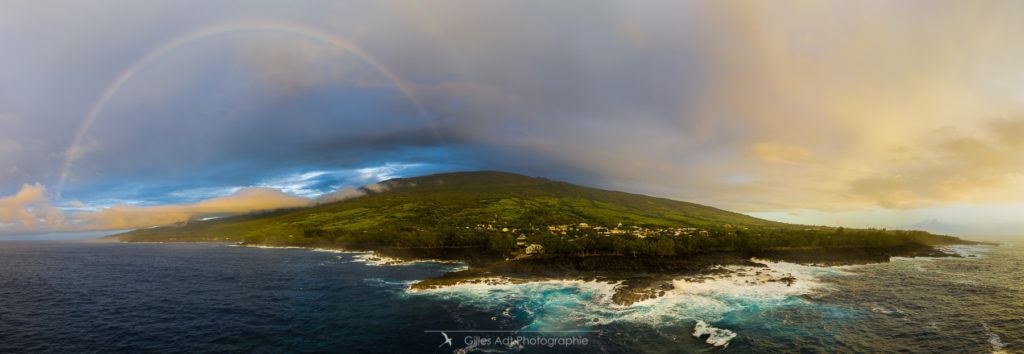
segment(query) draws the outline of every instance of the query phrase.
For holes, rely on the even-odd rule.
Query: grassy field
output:
[[[912,243],[926,244],[955,243],[958,239],[915,231],[870,230],[815,227],[774,222],[697,204],[655,197],[584,187],[566,183],[502,172],[465,172],[392,180],[361,189],[366,195],[354,199],[307,208],[237,216],[133,231],[117,236],[122,241],[230,241],[254,243],[295,244],[331,244],[366,247],[374,246],[436,248],[447,247],[476,247],[506,254],[516,254],[522,250],[516,243],[517,236],[526,236],[528,244],[539,244],[549,254],[619,254],[667,256],[713,250],[774,250],[818,248],[891,247]],[[556,234],[548,226],[567,226]],[[611,234],[610,229],[620,229],[627,232]]]

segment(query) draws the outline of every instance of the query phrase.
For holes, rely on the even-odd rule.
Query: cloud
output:
[[[185,221],[206,215],[232,215],[288,208],[308,207],[320,204],[339,202],[365,196],[368,191],[380,193],[397,186],[394,181],[367,184],[359,189],[347,186],[329,192],[307,197],[293,195],[274,188],[258,187],[233,188],[231,194],[206,199],[199,202],[150,206],[119,204],[111,206],[91,206],[77,200],[72,200],[57,208],[46,195],[46,189],[42,184],[25,185],[16,194],[0,198],[0,234],[27,232],[79,231],[94,230],[131,229],[167,225]]]
[[[94,152],[100,149],[102,146],[100,142],[94,139],[89,139],[81,144],[70,147],[65,153],[65,159],[68,161],[74,161],[79,159],[87,154]]]
[[[922,207],[930,203],[914,190],[927,187],[917,185],[909,178],[900,175],[890,176],[859,179],[850,183],[850,191],[856,195],[861,197],[868,198],[884,207],[904,209]]]
[[[1013,118],[1003,118],[990,121],[987,126],[993,134],[997,136],[1002,142],[1014,148],[1019,148],[1024,146],[1024,118],[1018,117]]]
[[[50,205],[49,199],[45,196],[46,188],[37,182],[33,185],[25,184],[16,194],[0,198],[0,224],[10,224],[7,229],[22,231],[33,231],[38,229],[41,225],[47,227],[55,227],[60,226],[63,220],[63,215],[60,210]]]
[[[7,171],[0,171],[0,176],[11,177],[14,177],[18,171],[17,163],[16,162],[22,151],[22,147],[20,143],[12,139],[8,139],[0,137],[0,166],[8,166]],[[4,174],[10,175],[6,176]]]
[[[237,214],[276,209],[310,206],[313,202],[309,199],[287,194],[274,189],[255,187],[247,187],[239,190],[232,195],[210,199],[194,204],[154,206],[148,207],[120,205],[100,209],[94,212],[80,212],[72,214],[73,218],[84,223],[83,229],[126,229],[165,225],[188,220],[192,217],[208,214]]]
[[[317,202],[324,203],[338,202],[360,197],[365,196],[365,193],[359,190],[349,187],[344,187],[332,192],[324,194],[316,199]]]
[[[793,163],[807,160],[813,156],[812,152],[802,147],[793,145],[776,143],[762,143],[751,144],[750,149],[751,155],[758,159],[768,162],[789,163]]]
[[[905,209],[962,203],[1003,203],[1014,202],[1024,197],[1024,159],[1015,145],[1001,143],[1000,132],[983,129],[974,134],[955,129],[945,129],[909,136],[919,145],[916,149],[895,150],[888,155],[900,157],[877,163],[875,168],[882,168],[890,173],[886,175],[877,173],[848,180],[848,190],[855,199],[892,208]],[[1004,121],[995,120],[981,126],[1004,125]]]
[[[323,42],[309,39],[295,34],[271,34],[255,32],[243,42],[244,64],[256,73],[263,84],[275,90],[277,94],[288,96],[298,95],[325,85],[335,85],[339,82],[365,82],[367,76],[372,77],[381,75],[361,60],[345,50]]]
[[[0,198],[0,232],[5,234],[25,232],[98,230],[139,228],[164,225],[185,221],[197,216],[217,214],[240,214],[260,211],[309,206],[319,203],[346,200],[362,194],[349,188],[339,190],[316,199],[303,198],[272,189],[257,187],[242,188],[229,195],[209,199],[196,203],[153,206],[117,205],[106,207],[89,206],[79,201],[72,201],[66,210],[56,207],[46,196],[46,188],[39,183],[32,185],[24,185],[20,191],[13,195]]]
[[[83,4],[63,13],[28,3],[0,4],[0,23],[17,30],[0,31],[0,47],[11,49],[0,72],[0,161],[11,167],[0,171],[0,191],[12,194],[28,182],[55,183],[66,156],[77,158],[62,196],[92,203],[106,198],[140,200],[143,204],[196,205],[196,197],[178,196],[175,192],[255,185],[310,197],[357,182],[352,176],[303,175],[315,171],[354,170],[398,161],[426,167],[366,170],[363,182],[450,170],[496,169],[699,202],[739,211],[907,209],[961,202],[998,203],[1024,196],[1019,148],[1024,145],[1024,119],[1020,119],[1024,54],[1016,35],[1024,26],[1015,16],[1024,6],[1016,2],[992,2],[982,6],[953,1],[828,3],[644,2],[581,3],[440,1],[429,6],[400,2],[344,2],[331,6],[252,2],[243,7],[220,3]],[[402,80],[428,111],[429,120],[371,66],[329,45],[284,33],[232,32],[182,46],[142,69],[115,95],[86,135],[85,150],[67,151],[69,143],[94,100],[125,67],[164,42],[203,27],[251,17],[298,23],[349,40],[373,55]]]

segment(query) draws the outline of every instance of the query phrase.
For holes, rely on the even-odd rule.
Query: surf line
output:
[[[461,333],[600,333],[600,330],[549,330],[551,331],[543,330],[424,330],[425,333],[438,333],[442,332]]]

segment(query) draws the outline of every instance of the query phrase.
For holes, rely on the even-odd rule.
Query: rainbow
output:
[[[424,119],[439,141],[443,142],[441,135],[427,110],[403,80],[374,57],[349,41],[315,29],[292,23],[259,21],[249,21],[245,22],[230,22],[206,27],[169,40],[154,48],[116,76],[107,86],[85,116],[64,156],[64,163],[56,189],[58,199],[68,178],[72,164],[82,154],[77,151],[88,131],[110,100],[114,97],[121,87],[143,68],[165,55],[194,42],[225,34],[244,31],[271,31],[298,35],[330,44],[356,56],[373,67],[393,84],[415,107],[419,115]]]

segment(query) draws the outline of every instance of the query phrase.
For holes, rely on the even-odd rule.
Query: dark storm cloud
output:
[[[454,18],[443,24],[429,23],[466,4],[441,4],[426,10],[395,3],[353,3],[329,15],[291,11],[302,20],[358,42],[406,79],[428,107],[433,122],[427,125],[408,102],[368,66],[329,56],[315,43],[276,37],[267,44],[242,36],[218,38],[175,51],[139,72],[116,94],[87,133],[72,166],[67,197],[119,179],[139,181],[187,178],[212,170],[232,183],[261,178],[296,165],[362,166],[389,160],[408,160],[410,148],[458,146],[464,167],[485,166],[543,173],[550,168],[591,173],[594,169],[571,157],[552,157],[549,145],[558,139],[575,145],[581,139],[630,139],[638,136],[624,131],[618,117],[640,113],[637,122],[659,119],[672,128],[671,112],[691,98],[703,70],[686,45],[640,47],[627,24],[620,24],[616,6],[576,6],[585,4],[497,4],[493,7],[472,4],[468,10],[480,14],[479,18]],[[122,8],[115,25],[78,19],[76,36],[97,38],[70,42],[44,30],[42,24],[19,23],[40,35],[34,46],[51,53],[61,50],[79,53],[80,63],[59,62],[42,69],[26,60],[21,64],[51,75],[51,67],[65,71],[76,92],[51,96],[76,96],[59,112],[31,112],[54,119],[37,125],[58,128],[45,134],[48,159],[26,162],[40,166],[35,172],[5,181],[9,191],[28,179],[54,184],[66,147],[94,95],[122,68],[164,40],[206,23],[278,10],[280,5],[250,6],[241,14],[227,14],[221,6],[177,22],[162,19],[143,24],[161,11],[181,12],[177,5],[165,4],[148,8]],[[330,22],[352,8],[376,12],[376,18]],[[64,16],[30,8],[24,11],[52,22]],[[108,54],[80,43],[92,41],[96,47],[118,49]],[[503,17],[531,19],[524,23],[513,20],[491,21]],[[122,28],[133,28],[134,35],[125,38]],[[485,155],[501,155],[500,164]],[[329,69],[339,60],[344,69]],[[224,166],[230,166],[234,173],[223,174]],[[325,66],[329,75],[316,77]],[[692,85],[675,85],[685,79]]]
[[[55,219],[50,225],[111,225],[94,220],[55,217],[50,204],[83,209],[120,204],[148,206],[189,203],[237,194],[250,185],[307,196],[394,176],[461,170],[496,169],[696,201],[743,211],[823,210],[819,223],[832,211],[878,207],[907,208],[964,203],[1003,203],[1024,197],[1016,118],[1022,91],[1024,50],[1017,44],[1019,2],[994,2],[981,6],[936,1],[924,13],[913,3],[666,2],[506,1],[215,2],[89,2],[55,5],[24,2],[0,3],[0,196],[8,196],[0,227],[18,228],[41,212]],[[185,34],[236,21],[296,24],[354,43],[377,61],[297,30],[237,30],[202,37],[171,49],[141,67],[116,91],[76,146],[70,146],[90,108],[118,76],[147,54]],[[262,190],[238,196],[294,205],[304,202]],[[129,210],[104,215],[135,215],[144,221],[161,209]],[[65,189],[55,191],[68,161]],[[178,216],[195,211],[224,208],[173,209]],[[952,126],[941,138],[927,132]],[[382,68],[401,78],[393,82]]]

